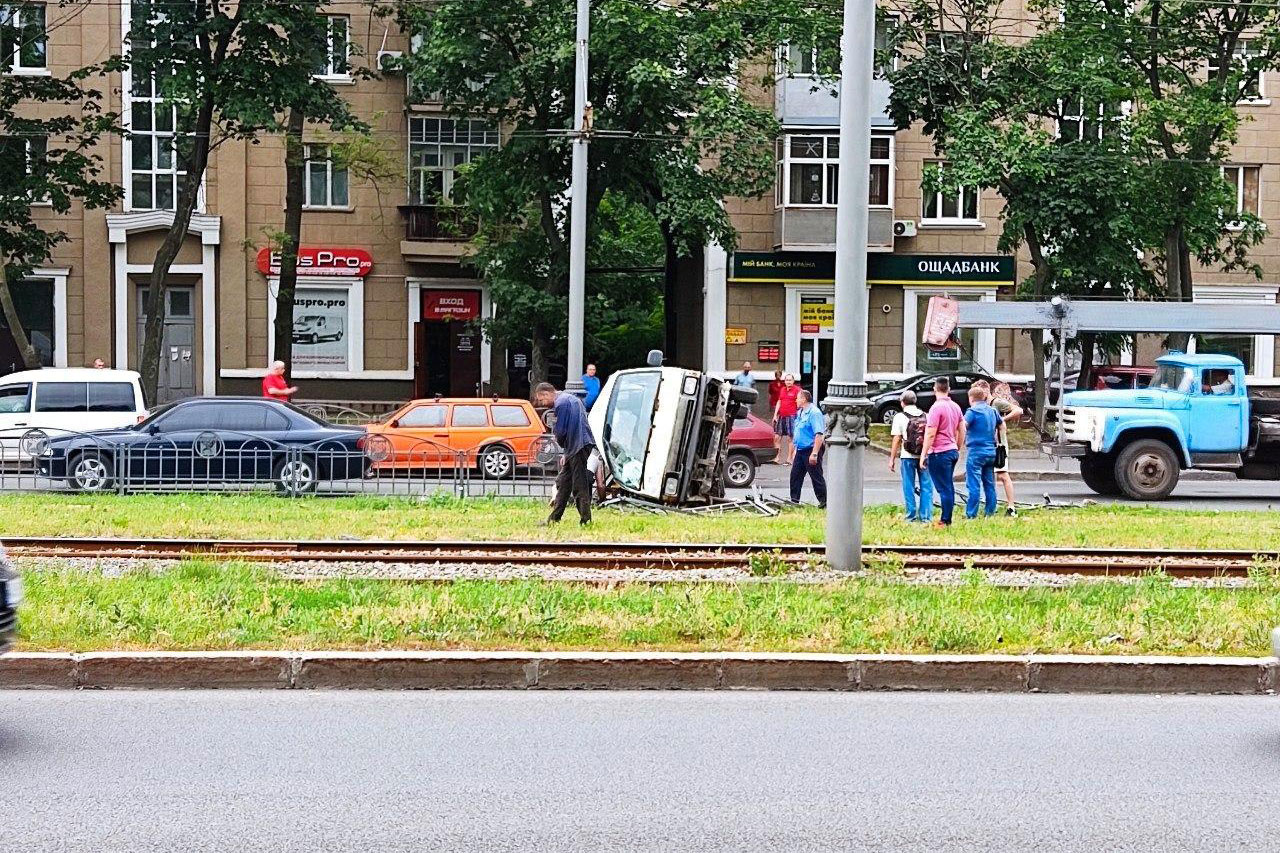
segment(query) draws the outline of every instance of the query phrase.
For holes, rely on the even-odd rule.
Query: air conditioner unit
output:
[[[389,68],[389,66],[394,66],[396,61],[403,57],[403,52],[396,50],[380,50],[377,55],[377,64],[378,68],[384,71],[391,70],[401,70],[397,68]]]
[[[917,233],[917,226],[915,220],[895,220],[893,226],[893,233],[895,237],[907,237],[905,238],[915,237]]]

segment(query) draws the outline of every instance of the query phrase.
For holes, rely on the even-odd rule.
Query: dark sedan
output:
[[[363,478],[371,464],[364,450],[365,430],[336,427],[288,403],[262,398],[194,398],[162,407],[135,427],[52,438],[35,450],[40,475],[65,482],[73,489],[90,492],[110,490],[117,485],[158,488],[195,487],[218,484],[273,483],[279,491],[295,495],[313,491],[319,482]]]
[[[901,410],[900,397],[903,391],[909,389],[915,392],[918,407],[927,411],[935,400],[934,382],[940,376],[946,376],[950,383],[950,396],[963,410],[968,408],[968,391],[976,380],[983,379],[994,385],[999,381],[982,372],[960,371],[951,373],[929,374],[917,374],[876,393],[870,395],[873,422],[891,424],[894,418]],[[1015,400],[1025,409],[1025,387],[1018,383],[1010,383]]]

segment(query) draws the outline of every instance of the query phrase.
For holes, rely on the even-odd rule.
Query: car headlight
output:
[[[4,589],[6,606],[10,608],[16,607],[24,599],[24,590],[23,583],[20,577],[14,577],[7,580],[4,585]]]

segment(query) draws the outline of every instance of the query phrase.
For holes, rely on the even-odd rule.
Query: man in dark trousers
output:
[[[561,520],[571,495],[575,501],[581,524],[587,524],[591,519],[592,476],[588,468],[588,461],[596,445],[587,422],[586,408],[578,397],[566,392],[557,392],[553,385],[544,382],[535,387],[533,395],[535,405],[541,408],[552,408],[554,412],[554,436],[563,451],[562,466],[557,477],[554,503],[546,524],[554,524]]]
[[[810,392],[801,389],[797,395],[797,413],[795,417],[793,435],[795,452],[790,477],[790,498],[792,503],[799,503],[806,473],[810,478],[819,507],[825,509],[827,497],[826,486],[822,463],[825,450],[825,418],[819,407],[813,404]]]

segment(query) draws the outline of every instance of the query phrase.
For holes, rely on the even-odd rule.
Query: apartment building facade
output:
[[[708,369],[735,370],[744,362],[753,362],[760,380],[781,368],[822,397],[831,374],[832,341],[841,331],[832,324],[839,97],[814,76],[816,55],[785,48],[779,55],[779,77],[770,94],[782,131],[776,145],[776,181],[773,194],[759,199],[731,199],[727,203],[740,236],[736,252],[707,264],[704,354]],[[1036,356],[1030,332],[963,330],[959,349],[937,353],[919,344],[929,297],[943,293],[962,300],[1011,299],[1017,282],[1031,274],[1029,259],[999,254],[1001,200],[995,192],[967,189],[952,195],[924,191],[926,168],[945,165],[919,127],[896,131],[886,114],[889,88],[879,69],[869,84],[873,106],[868,213],[868,333],[865,342],[869,377],[885,381],[923,372],[976,370],[1028,379]],[[1237,210],[1252,212],[1273,228],[1250,256],[1263,267],[1263,279],[1202,268],[1196,275],[1195,300],[1275,302],[1280,285],[1280,143],[1280,103],[1273,106],[1268,93],[1280,83],[1275,74],[1263,74],[1252,99],[1240,107],[1246,118],[1224,178],[1236,187]],[[1256,383],[1277,382],[1276,336],[1197,336],[1192,347],[1241,356]],[[1127,363],[1148,364],[1162,351],[1159,336],[1141,336],[1121,358]],[[1062,124],[1061,133],[1088,132],[1085,117]]]
[[[483,120],[455,121],[425,98],[408,98],[403,74],[364,79],[351,70],[409,46],[396,29],[370,15],[330,15],[330,48],[320,75],[370,124],[380,157],[398,166],[398,180],[360,181],[333,155],[333,135],[308,127],[305,206],[293,342],[293,374],[311,399],[400,400],[415,394],[476,395],[506,384],[508,355],[490,346],[473,323],[493,311],[487,287],[462,262],[468,242],[447,208],[457,167],[499,145],[497,125]],[[64,217],[38,208],[37,218],[69,235],[50,260],[12,288],[22,319],[45,365],[80,367],[101,356],[110,366],[137,368],[142,342],[143,307],[155,254],[171,222],[182,166],[174,152],[176,116],[158,97],[152,81],[133,79],[127,71],[94,82],[108,110],[120,112],[129,135],[104,139],[100,149],[107,178],[124,188],[124,200],[111,211],[74,209]],[[272,353],[274,305],[279,269],[271,238],[283,228],[284,150],[280,136],[264,135],[254,141],[224,141],[212,155],[197,212],[168,279],[159,400],[217,393],[256,393]],[[129,25],[130,4],[88,3],[70,10],[23,4],[25,49],[0,57],[0,74],[62,74],[118,54]],[[10,334],[0,328],[0,375],[21,364]],[[520,352],[513,352],[516,393],[524,376]]]

